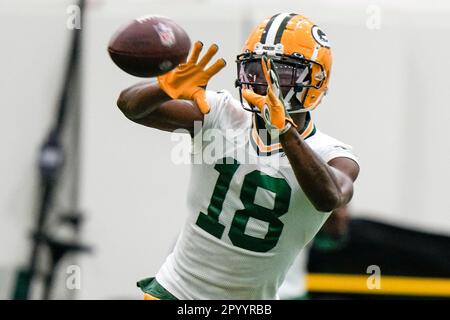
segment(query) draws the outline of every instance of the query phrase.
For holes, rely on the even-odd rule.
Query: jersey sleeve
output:
[[[355,161],[359,166],[359,160],[357,156],[353,151],[353,147],[338,140],[323,133],[320,132],[311,138],[310,145],[317,154],[322,158],[324,162],[328,163],[330,161],[335,158],[342,157],[349,158]]]
[[[337,144],[330,146],[329,146],[323,150],[321,155],[325,162],[328,162],[335,158],[342,157],[349,158],[353,160],[357,163],[359,164],[359,160],[355,153],[353,151],[353,147],[349,145],[342,143],[341,144]]]
[[[210,112],[204,115],[203,130],[208,129],[231,129],[239,127],[246,118],[246,111],[241,108],[239,101],[235,100],[229,92],[224,90],[218,92],[210,91],[206,91],[206,100],[210,107]]]

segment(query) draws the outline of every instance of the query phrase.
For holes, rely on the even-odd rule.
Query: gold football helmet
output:
[[[275,69],[279,73],[284,100],[288,113],[294,113],[310,111],[317,107],[326,93],[329,80],[332,62],[332,56],[328,38],[320,28],[307,18],[298,14],[280,13],[264,20],[252,31],[245,44],[242,53],[236,57],[238,77],[235,84],[239,89],[242,103],[242,88],[251,88],[256,92],[264,92],[268,85],[262,76],[261,65],[261,57],[266,54],[273,62]],[[300,104],[300,108],[291,106],[290,100],[295,97]],[[244,108],[249,111],[260,112],[251,105],[250,109],[243,104]]]

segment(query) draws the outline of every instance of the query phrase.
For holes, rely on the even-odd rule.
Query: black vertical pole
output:
[[[64,149],[62,145],[62,134],[66,120],[69,96],[80,60],[81,44],[81,29],[75,28],[72,32],[72,37],[69,55],[64,81],[59,100],[55,119],[49,133],[41,147],[38,160],[40,177],[40,202],[38,210],[32,238],[32,247],[28,264],[26,268],[19,270],[17,276],[13,299],[29,299],[31,292],[31,286],[33,279],[36,275],[40,251],[41,246],[46,243],[45,225],[51,209],[61,170],[64,165]],[[83,14],[85,10],[85,0],[79,0],[78,5],[80,9],[80,15],[79,19],[83,22]],[[47,283],[52,283],[53,275],[47,274]],[[48,299],[50,289],[46,289]]]

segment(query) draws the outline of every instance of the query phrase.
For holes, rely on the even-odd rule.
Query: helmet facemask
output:
[[[279,77],[284,103],[289,114],[307,112],[308,110],[304,108],[304,102],[309,88],[319,89],[323,85],[325,78],[315,81],[316,85],[311,85],[311,77],[313,69],[320,69],[319,74],[325,75],[322,65],[318,63],[304,58],[302,54],[296,53],[290,55],[278,53],[274,54],[246,52],[237,56],[237,74],[236,87],[239,87],[240,98],[243,108],[248,111],[259,113],[259,109],[251,105],[249,107],[244,103],[242,95],[242,89],[251,89],[256,93],[262,95],[266,95],[267,85],[261,65],[261,59],[263,55],[267,55],[271,58],[273,66]],[[293,98],[299,103],[291,103]]]

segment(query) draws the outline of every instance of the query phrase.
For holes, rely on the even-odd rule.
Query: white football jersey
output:
[[[191,174],[188,197],[189,215],[172,253],[168,257],[156,276],[156,280],[178,299],[278,299],[277,292],[290,266],[298,254],[315,236],[330,214],[317,211],[300,188],[288,159],[282,151],[279,144],[268,146],[259,139],[254,126],[252,113],[244,110],[239,102],[226,91],[218,92],[207,91],[207,99],[211,109],[204,119],[202,132],[193,137],[193,149],[191,155]],[[311,148],[326,162],[337,157],[347,157],[357,161],[349,146],[318,131],[311,120],[302,136]]]
[[[305,298],[307,293],[306,283],[308,247],[305,247],[297,256],[290,267],[286,273],[284,280],[278,290],[278,294],[280,299],[287,300]]]

